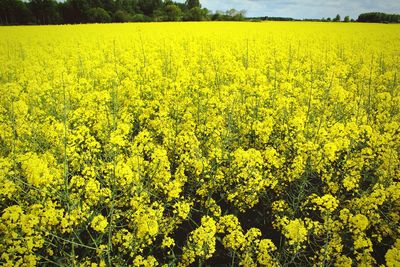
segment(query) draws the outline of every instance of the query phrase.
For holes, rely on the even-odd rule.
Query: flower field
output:
[[[276,22],[257,23],[206,22],[202,23],[167,23],[0,27],[0,266],[326,266],[400,266],[400,25],[344,23]]]

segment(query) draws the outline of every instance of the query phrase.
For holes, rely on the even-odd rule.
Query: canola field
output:
[[[0,27],[0,266],[336,266],[400,266],[400,26],[379,24],[282,22],[250,23],[168,23]]]

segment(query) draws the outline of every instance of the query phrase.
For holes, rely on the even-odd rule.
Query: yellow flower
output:
[[[142,257],[144,256],[139,255],[137,256],[136,256],[133,262],[133,265],[136,267],[153,267],[158,266],[158,262],[157,261],[153,256],[148,256],[146,259]]]
[[[99,214],[101,215],[97,215],[92,219],[91,224],[92,229],[98,232],[103,233],[105,232],[107,225],[108,227],[108,222],[106,218],[103,215]]]
[[[336,144],[332,142],[324,145],[324,153],[327,158],[331,161],[334,161],[336,158],[336,153],[338,150],[338,148]]]
[[[327,194],[321,197],[317,197],[312,200],[312,204],[313,203],[317,204],[320,210],[324,212],[324,211],[333,212],[338,207],[339,203],[339,202],[335,197],[330,194]]]
[[[173,207],[174,207],[174,213],[177,213],[180,218],[184,220],[187,219],[188,216],[190,212],[191,206],[193,204],[186,202],[179,202],[175,203]]]
[[[138,238],[142,238],[146,235],[154,236],[158,234],[159,226],[157,221],[149,218],[147,217],[143,217],[138,223],[137,236]]]
[[[278,262],[271,256],[271,252],[275,251],[276,247],[273,242],[269,239],[261,239],[258,246],[258,251],[257,260],[260,265],[267,266],[279,266]]]
[[[388,267],[393,267],[400,266],[400,239],[397,239],[395,243],[392,248],[389,249],[385,255],[385,257],[386,263]]]
[[[201,220],[201,225],[190,234],[187,245],[183,249],[183,253],[181,261],[179,265],[184,266],[190,265],[193,261],[194,262],[196,257],[200,257],[202,259],[207,259],[211,258],[214,253],[216,249],[216,240],[215,236],[216,232],[216,223],[211,217],[207,216],[203,216]]]
[[[307,237],[307,230],[304,225],[303,221],[299,219],[296,219],[289,221],[289,223],[285,225],[283,229],[284,230],[283,232],[285,236],[289,241],[289,244],[298,246],[305,241],[306,241]]]
[[[360,231],[365,231],[369,224],[368,218],[364,215],[362,214],[358,214],[354,216],[353,215],[350,219],[350,223],[351,222],[354,228]]]
[[[86,182],[85,191],[85,196],[89,204],[90,203],[92,205],[96,205],[100,198],[100,183],[96,180],[91,178]]]
[[[349,257],[345,256],[341,256],[337,258],[334,266],[337,267],[349,267],[353,266],[353,260]]]
[[[223,239],[223,244],[225,248],[228,248],[234,250],[238,250],[243,247],[247,244],[245,236],[242,231],[241,229],[236,229],[232,231],[231,231],[228,233],[226,235]]]
[[[17,205],[12,205],[14,206],[10,206],[4,209],[2,216],[1,215],[2,220],[9,221],[9,224],[15,224],[20,218],[23,214],[23,211],[21,207]]]
[[[165,237],[162,242],[162,248],[170,248],[174,246],[175,244],[174,238],[173,240],[171,237]]]
[[[52,174],[47,162],[46,158],[40,157],[33,153],[27,153],[22,160],[22,167],[25,173],[28,183],[36,186],[40,186],[50,184],[54,178],[54,173]]]

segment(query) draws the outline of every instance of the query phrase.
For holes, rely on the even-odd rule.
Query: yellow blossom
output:
[[[289,244],[298,246],[299,245],[305,241],[306,241],[307,237],[307,230],[304,225],[303,221],[299,219],[290,220],[288,224],[284,226],[284,233],[285,237],[289,240]]]
[[[99,214],[101,215],[97,215],[92,219],[91,224],[91,226],[95,231],[103,233],[105,232],[107,225],[108,227],[108,222],[106,218],[103,215]]]

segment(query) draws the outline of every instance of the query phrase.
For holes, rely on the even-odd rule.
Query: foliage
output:
[[[194,23],[77,25],[29,27],[2,27],[0,43],[0,180],[0,265],[5,266],[268,266],[398,266],[400,246],[400,96],[398,50],[400,45],[398,25],[319,23],[299,22],[277,22],[259,23]]]
[[[87,1],[88,0],[69,0],[60,4],[60,12],[64,23],[84,23],[88,22],[88,18],[87,15],[88,11],[91,7]]]
[[[336,22],[340,22],[341,21],[341,17],[338,13],[336,16],[332,21]]]
[[[143,21],[190,21],[221,20],[240,21],[245,20],[245,10],[239,11],[234,9],[230,9],[225,12],[218,12],[211,14],[209,10],[201,7],[200,1],[187,1],[184,3],[174,2],[170,0],[165,1],[159,0],[68,0],[59,3],[54,0],[32,0],[27,4],[19,0],[5,0],[0,3],[0,24],[47,24],[68,23],[109,22],[112,20],[116,22]]]
[[[88,18],[89,22],[102,23],[111,22],[111,17],[105,9],[98,7],[96,8],[90,8],[87,13]]]
[[[135,22],[150,22],[152,21],[151,17],[145,16],[147,15],[140,14],[136,14],[132,16],[132,21]]]
[[[196,7],[201,8],[200,1],[198,0],[186,0],[186,2],[185,2],[187,7],[189,8],[187,9],[191,9]]]
[[[203,21],[207,19],[208,10],[207,9],[203,9],[199,7],[192,7],[185,15],[184,20],[189,21]]]
[[[154,12],[162,6],[162,0],[139,0],[138,3],[138,7],[144,15],[148,16],[152,16]]]
[[[295,19],[288,17],[266,17],[265,20],[276,21],[292,21]]]
[[[114,15],[114,19],[112,19],[116,22],[128,22],[133,21],[132,14],[129,13],[123,10],[117,10]]]
[[[177,5],[173,4],[170,4],[165,7],[166,19],[168,21],[181,21],[182,19],[183,14],[181,9]]]
[[[377,23],[381,22],[394,23],[400,23],[400,14],[389,14],[378,12],[369,12],[371,13],[366,13],[360,14],[357,20],[359,22],[373,22]]]
[[[29,7],[33,15],[34,19],[34,21],[38,24],[53,24],[59,22],[60,19],[59,14],[57,11],[57,4],[55,0],[31,0],[29,3]]]
[[[237,10],[232,8],[225,11],[217,11],[213,14],[206,8],[202,8],[199,0],[192,0],[183,2],[175,2],[171,0],[69,0],[62,1],[50,0],[28,0],[29,2],[18,0],[2,0],[0,3],[0,25],[31,24],[68,24],[98,22],[123,22],[138,21],[142,22],[155,21],[203,21],[207,20],[220,21],[262,21],[266,20],[271,21],[294,21],[297,19],[286,17],[254,17],[246,18],[246,10]],[[400,15],[394,14],[387,14],[374,12],[361,14],[358,19],[359,22],[375,22],[396,23],[400,23]],[[330,17],[326,19],[302,19],[305,21],[331,21]],[[332,21],[339,22],[341,18],[338,14]],[[349,22],[350,18],[346,16],[343,22]]]
[[[4,1],[0,1],[0,24],[6,24],[4,25],[12,24],[10,25],[17,24],[28,24],[29,22],[33,20],[31,11],[30,10],[26,4],[20,0],[2,0]]]

